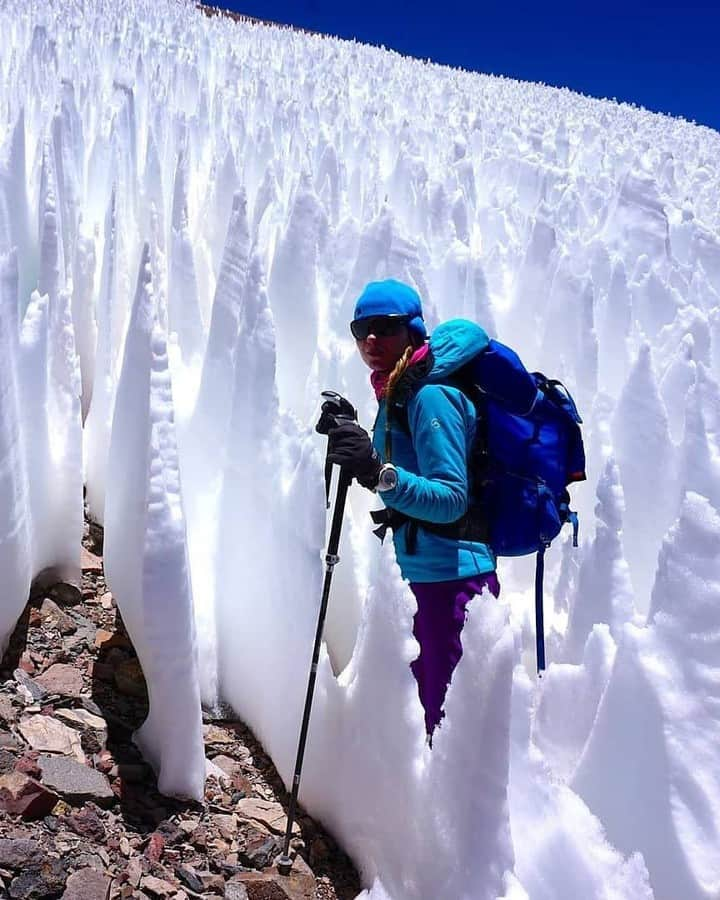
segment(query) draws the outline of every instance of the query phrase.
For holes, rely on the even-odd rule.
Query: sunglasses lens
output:
[[[381,316],[355,320],[351,324],[351,331],[356,340],[365,340],[371,332],[377,337],[387,337],[397,335],[402,327],[406,325],[408,321],[408,316]]]
[[[364,340],[367,338],[369,331],[369,324],[371,320],[364,319],[366,320],[356,320],[352,321],[350,327],[353,337],[357,340]]]

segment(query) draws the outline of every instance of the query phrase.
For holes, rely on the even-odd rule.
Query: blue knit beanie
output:
[[[354,313],[354,319],[362,319],[376,316],[397,314],[409,316],[408,329],[417,336],[419,340],[424,341],[427,336],[427,332],[423,318],[421,299],[417,291],[408,285],[393,279],[368,283],[356,303]]]

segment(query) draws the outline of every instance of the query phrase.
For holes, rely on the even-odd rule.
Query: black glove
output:
[[[328,435],[331,430],[346,422],[357,422],[357,412],[350,402],[335,392],[325,391],[322,396],[328,398],[322,404],[320,417],[316,426],[316,431],[321,434]]]
[[[371,439],[367,432],[356,423],[348,422],[331,429],[328,434],[328,443],[327,460],[332,463],[340,465],[346,472],[355,477],[362,486],[372,490],[377,486],[379,472],[382,466],[382,461],[373,447]]]

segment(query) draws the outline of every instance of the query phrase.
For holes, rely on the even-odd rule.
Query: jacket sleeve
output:
[[[458,389],[442,385],[427,385],[422,388],[408,406],[408,423],[420,473],[416,474],[398,467],[398,482],[395,488],[380,495],[387,506],[422,520],[438,523],[452,523],[466,512],[468,501],[468,485],[467,464],[468,430],[474,420],[468,413],[469,402]]]

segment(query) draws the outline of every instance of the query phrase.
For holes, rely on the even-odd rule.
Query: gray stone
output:
[[[205,889],[202,881],[195,870],[190,866],[185,866],[177,866],[175,869],[175,875],[181,882],[191,890],[195,892],[200,893]]]
[[[109,781],[102,773],[67,758],[46,756],[40,756],[38,764],[42,772],[42,782],[70,802],[80,803],[91,800],[103,805],[113,801],[114,797]]]
[[[34,840],[26,839],[0,839],[0,867],[11,869],[18,869],[22,868],[36,860],[40,848],[40,844]]]
[[[17,717],[15,709],[12,703],[8,698],[0,696],[0,721],[7,723],[11,723],[15,721]]]
[[[102,872],[94,868],[85,868],[74,872],[68,879],[61,900],[105,900],[112,880]]]
[[[25,672],[18,668],[13,673],[15,680],[20,686],[25,688],[29,693],[33,700],[38,701],[43,700],[47,695],[47,691]]]
[[[28,867],[19,874],[10,884],[9,896],[14,900],[30,900],[34,898],[57,897],[64,888],[66,877],[66,871],[61,861],[54,859],[46,859],[42,865]]]
[[[224,896],[225,900],[248,900],[248,893],[243,883],[230,881],[226,883]]]
[[[60,709],[55,712],[56,717],[61,719],[71,725],[78,725],[82,728],[88,728],[101,733],[105,733],[108,728],[104,719],[84,709]]]

